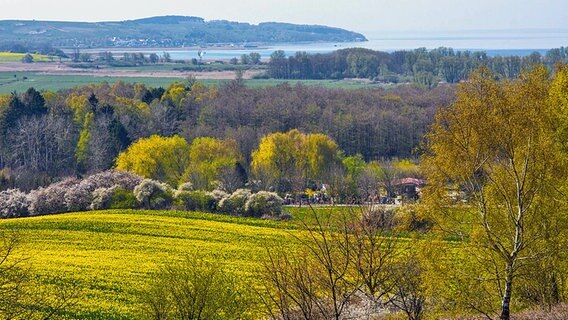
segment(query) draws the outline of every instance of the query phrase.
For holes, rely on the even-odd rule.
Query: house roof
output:
[[[421,179],[413,178],[403,178],[395,181],[394,184],[395,186],[402,185],[407,185],[424,186],[425,184],[425,180]]]

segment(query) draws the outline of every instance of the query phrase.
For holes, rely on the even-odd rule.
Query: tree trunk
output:
[[[510,303],[512,291],[513,270],[513,266],[510,261],[507,265],[506,271],[505,288],[502,301],[500,320],[510,320]]]

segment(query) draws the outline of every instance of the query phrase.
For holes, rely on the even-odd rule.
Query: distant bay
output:
[[[491,31],[440,33],[417,32],[413,33],[397,32],[372,32],[364,33],[370,41],[364,42],[324,43],[292,43],[269,45],[252,45],[244,47],[240,46],[223,45],[218,47],[212,46],[204,48],[171,48],[163,49],[153,48],[123,49],[113,48],[108,50],[116,54],[127,51],[162,54],[166,50],[174,60],[199,59],[198,52],[203,51],[203,60],[228,60],[232,58],[238,58],[242,55],[256,52],[260,54],[262,59],[268,59],[275,50],[283,50],[289,57],[299,51],[303,51],[311,54],[326,53],[341,49],[359,47],[380,51],[392,52],[399,50],[411,50],[423,47],[429,49],[441,47],[446,47],[461,51],[484,51],[489,56],[509,56],[513,55],[526,56],[536,51],[543,55],[550,49],[568,45],[568,30],[523,30],[521,31]]]

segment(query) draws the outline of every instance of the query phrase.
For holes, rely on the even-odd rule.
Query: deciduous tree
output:
[[[178,136],[169,137],[162,137],[155,135],[148,138],[141,139],[134,143],[125,151],[120,154],[116,161],[117,168],[123,170],[130,171],[146,178],[163,181],[173,186],[177,186],[186,168],[189,158],[189,146],[186,140]]]
[[[485,68],[480,69],[467,82],[460,85],[456,100],[451,108],[440,111],[428,137],[427,153],[423,160],[429,185],[424,194],[439,228],[460,238],[469,255],[465,262],[479,267],[465,269],[462,276],[475,282],[475,296],[463,297],[470,308],[488,315],[499,311],[500,319],[509,319],[511,310],[520,299],[519,291],[514,288],[527,274],[524,270],[528,265],[549,255],[558,246],[552,245],[559,240],[553,236],[562,231],[560,223],[566,211],[558,190],[565,182],[566,172],[560,145],[555,131],[554,120],[560,109],[546,102],[549,95],[549,75],[544,67],[536,67],[531,73],[523,73],[517,81],[496,83],[494,75]],[[457,202],[449,190],[458,190],[465,197],[466,203]],[[450,298],[458,300],[460,289]]]
[[[185,180],[189,180],[198,189],[209,190],[214,188],[214,182],[217,181],[223,183],[223,178],[229,178],[229,173],[237,171],[237,165],[242,159],[234,140],[224,140],[208,137],[202,137],[194,139],[189,149],[189,164],[184,174]]]

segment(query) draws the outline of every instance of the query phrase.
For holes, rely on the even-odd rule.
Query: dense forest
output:
[[[343,49],[327,54],[309,54],[305,52],[297,52],[295,56],[286,57],[284,51],[275,51],[271,56],[267,76],[280,79],[323,79],[366,78],[378,81],[391,83],[402,82],[414,82],[427,87],[435,86],[439,81],[454,83],[467,79],[470,74],[481,66],[486,66],[493,71],[494,75],[500,79],[512,79],[517,78],[523,69],[538,63],[543,63],[552,69],[557,63],[568,63],[568,49],[563,47],[549,50],[545,55],[535,52],[528,56],[523,57],[517,56],[488,56],[484,51],[461,51],[442,47],[437,49],[428,50],[424,47],[413,50],[401,50],[390,53],[361,48]]]
[[[15,187],[30,189],[46,184],[60,177],[97,172],[113,167],[117,155],[137,140],[155,135],[167,137],[178,135],[190,143],[197,137],[210,137],[235,140],[239,153],[244,157],[241,164],[245,172],[250,173],[251,155],[253,150],[257,149],[261,138],[271,133],[297,129],[305,133],[322,133],[331,137],[346,156],[361,154],[364,160],[407,158],[415,155],[424,134],[431,123],[438,108],[449,104],[454,95],[454,86],[443,86],[430,90],[407,86],[402,86],[386,90],[345,90],[314,87],[282,85],[262,88],[247,88],[240,79],[218,86],[205,86],[198,82],[175,83],[166,88],[149,88],[139,84],[116,83],[112,85],[105,83],[56,92],[39,92],[32,88],[23,93],[0,96],[0,163],[4,188]]]

